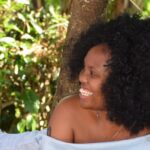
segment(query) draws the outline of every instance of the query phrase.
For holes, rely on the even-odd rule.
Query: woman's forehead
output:
[[[94,46],[94,47],[90,49],[84,59],[84,63],[93,65],[106,64],[107,60],[110,59],[110,55],[109,50],[107,45],[102,44],[100,45]]]

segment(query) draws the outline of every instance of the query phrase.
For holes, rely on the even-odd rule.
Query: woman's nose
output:
[[[80,72],[79,77],[79,81],[82,83],[86,83],[88,80],[88,76],[86,71],[84,70],[86,69],[82,69]]]

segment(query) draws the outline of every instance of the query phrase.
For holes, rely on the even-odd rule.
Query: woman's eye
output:
[[[98,75],[93,71],[90,71],[90,76],[94,77]]]
[[[92,78],[95,78],[99,76],[98,73],[92,70],[84,68],[82,68],[82,71],[81,69],[80,74],[84,74]]]

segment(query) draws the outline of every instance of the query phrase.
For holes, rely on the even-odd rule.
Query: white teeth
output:
[[[86,90],[82,88],[78,91],[82,94],[81,95],[85,96],[89,96],[93,95],[93,93]]]

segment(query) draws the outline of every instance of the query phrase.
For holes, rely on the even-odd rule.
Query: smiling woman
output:
[[[84,63],[84,67],[81,71],[79,75],[79,80],[81,84],[80,92],[79,97],[80,95],[80,102],[81,106],[87,108],[91,109],[100,110],[105,109],[104,102],[104,96],[101,89],[106,80],[107,77],[109,73],[108,68],[106,67],[108,59],[110,58],[109,50],[107,46],[102,44],[100,45],[98,45],[90,49],[86,56],[85,55]]]
[[[77,150],[111,150],[149,150],[150,146],[150,41],[150,19],[140,20],[138,16],[123,15],[114,20],[101,24],[97,23],[90,27],[88,31],[82,34],[77,42],[74,46],[74,50],[70,59],[69,66],[72,79],[75,77],[79,78],[80,85],[79,94],[70,96],[63,99],[55,109],[50,119],[48,134],[50,137],[46,136],[46,130],[42,131],[37,131],[19,134],[12,134],[0,133],[0,149],[3,150],[31,150],[35,150],[39,149],[44,150],[58,150],[63,149],[68,150],[72,149]]]
[[[61,101],[61,102],[55,109],[49,122],[49,126],[51,129],[51,137],[67,142],[76,143],[90,143],[110,141],[122,141],[133,138],[140,137],[138,136],[144,137],[148,134],[150,134],[150,63],[150,19],[142,20],[137,15],[131,16],[125,14],[106,23],[97,23],[93,25],[84,33],[83,32],[74,46],[74,49],[69,63],[70,71],[70,76],[72,79],[79,78],[80,85],[79,94],[68,97]]]

